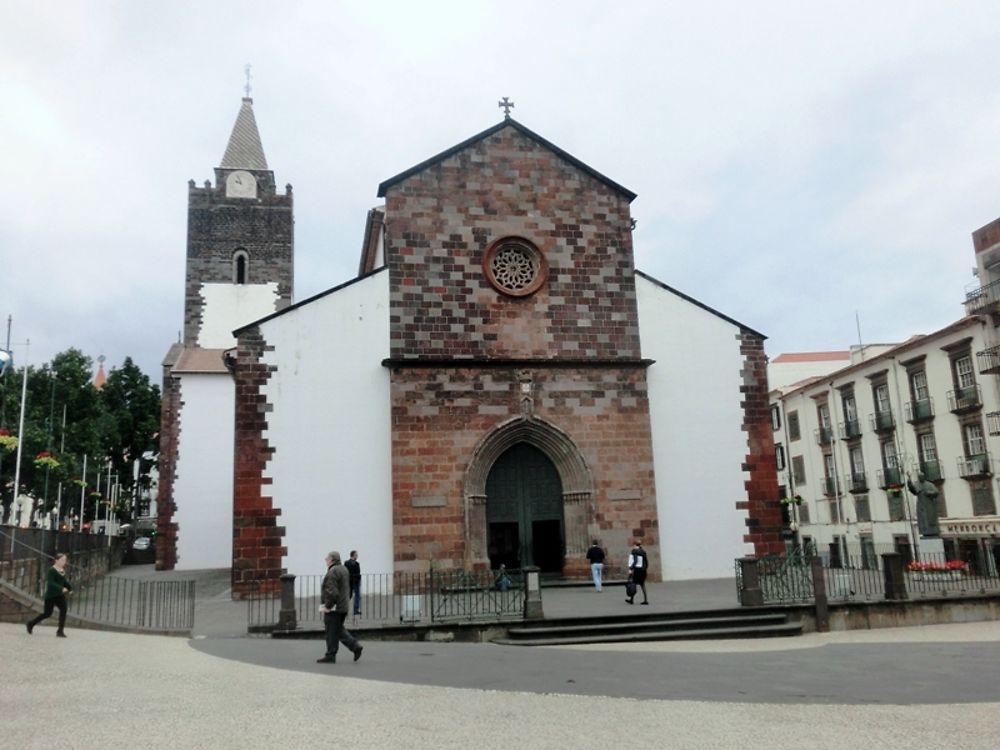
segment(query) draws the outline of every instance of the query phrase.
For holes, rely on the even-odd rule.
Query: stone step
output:
[[[538,638],[501,638],[493,640],[495,644],[521,646],[543,646],[600,643],[619,643],[657,641],[733,639],[798,636],[802,631],[801,623],[782,622],[774,624],[741,626],[718,628],[699,628],[676,630],[592,633],[587,635],[569,635]]]
[[[665,631],[674,630],[697,630],[730,627],[741,625],[758,625],[781,624],[786,622],[786,616],[780,612],[764,614],[705,617],[653,617],[646,619],[621,619],[611,622],[588,622],[580,624],[551,624],[527,625],[512,627],[507,631],[510,639],[524,637],[529,638],[556,634],[581,635],[593,632],[601,633],[620,632],[637,632],[645,630]]]

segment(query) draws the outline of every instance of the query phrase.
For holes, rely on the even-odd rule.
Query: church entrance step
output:
[[[774,637],[802,634],[801,623],[790,621],[787,612],[779,609],[749,612],[737,609],[714,611],[663,613],[622,617],[581,618],[543,621],[512,626],[503,637],[493,642],[518,645],[543,645],[661,640]]]
[[[552,635],[547,637],[525,638],[500,638],[492,641],[497,644],[523,646],[540,646],[606,643],[639,642],[679,640],[735,639],[798,636],[802,631],[802,623],[783,622],[775,624],[742,626],[704,629],[703,628],[642,631],[592,633],[584,635]]]

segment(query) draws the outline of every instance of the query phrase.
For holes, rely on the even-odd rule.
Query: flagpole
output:
[[[26,397],[26,390],[28,375],[28,355],[30,340],[25,341],[25,362],[23,370],[22,388],[18,434],[18,445],[16,455],[14,486],[11,510],[13,515],[14,505],[18,500],[22,457],[24,441],[24,428]],[[18,520],[15,516],[15,522],[11,528],[11,543],[10,550],[12,561],[14,557],[15,538]]]

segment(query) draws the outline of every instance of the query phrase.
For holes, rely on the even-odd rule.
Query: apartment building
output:
[[[811,545],[834,562],[856,554],[865,564],[890,546],[910,558],[921,554],[913,494],[907,490],[907,481],[921,473],[939,489],[938,507],[943,545],[924,540],[924,549],[942,550],[948,559],[961,559],[993,571],[1000,567],[1000,517],[997,512],[1000,487],[1000,336],[1000,226],[1000,219],[973,234],[979,278],[984,284],[966,294],[966,316],[937,331],[858,357],[852,352],[852,364],[771,390],[771,414],[787,545]]]

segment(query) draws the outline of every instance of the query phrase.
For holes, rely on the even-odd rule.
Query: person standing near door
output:
[[[358,554],[356,550],[351,550],[349,559],[344,564],[350,575],[350,593],[353,603],[353,614],[356,616],[361,614],[361,569],[358,560],[357,562]]]
[[[67,613],[67,604],[66,595],[73,590],[67,578],[65,568],[68,561],[67,553],[58,553],[47,573],[46,580],[46,589],[44,595],[44,609],[42,614],[26,623],[27,633],[31,634],[35,626],[52,615],[55,608],[59,608],[59,617],[56,637],[66,637],[64,630]]]
[[[590,564],[593,582],[597,592],[602,592],[602,578],[605,555],[604,551],[599,545],[598,540],[594,540],[591,546],[586,553],[586,558]]]
[[[648,560],[646,551],[642,547],[641,541],[636,540],[632,549],[629,555],[628,564],[628,568],[630,577],[637,587],[641,588],[643,595],[642,605],[648,605],[648,598],[645,583],[648,566]],[[634,594],[625,600],[630,604],[634,603]]]

